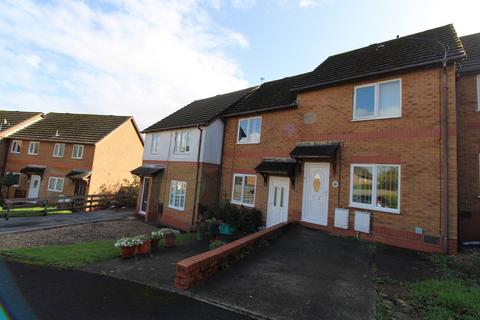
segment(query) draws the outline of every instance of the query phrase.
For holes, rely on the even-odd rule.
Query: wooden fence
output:
[[[69,211],[73,212],[78,211],[88,211],[88,212],[100,209],[130,207],[136,202],[129,194],[119,193],[115,194],[99,194],[79,196],[62,196],[46,198],[22,198],[8,199],[4,200],[3,211],[6,221],[11,217],[14,212],[16,216],[27,215],[33,213],[41,213],[45,216],[49,213],[64,211]]]

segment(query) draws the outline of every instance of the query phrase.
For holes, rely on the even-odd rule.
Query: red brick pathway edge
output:
[[[215,274],[219,269],[223,259],[240,252],[244,248],[254,244],[260,240],[269,238],[279,232],[289,224],[284,223],[270,227],[249,235],[237,240],[224,245],[220,247],[179,261],[176,266],[176,271],[174,281],[175,288],[186,290],[192,286],[215,275]]]

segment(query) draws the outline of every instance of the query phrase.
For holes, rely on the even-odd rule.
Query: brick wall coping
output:
[[[246,236],[235,241],[226,244],[218,248],[193,256],[177,262],[174,284],[175,287],[181,289],[187,289],[193,285],[214,275],[218,271],[222,259],[233,254],[238,252],[242,249],[257,242],[258,241],[269,237],[286,227],[289,223],[282,223]]]

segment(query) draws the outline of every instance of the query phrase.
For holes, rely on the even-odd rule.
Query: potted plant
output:
[[[122,258],[125,259],[133,257],[136,254],[138,245],[140,243],[138,239],[133,238],[121,237],[123,238],[117,240],[114,245],[115,247],[120,248]]]
[[[164,229],[160,229],[162,236],[163,234],[164,242],[164,246],[167,247],[173,247],[175,244],[176,236],[180,234],[181,233],[177,230],[168,228],[162,228]]]
[[[162,239],[163,236],[161,231],[159,230],[157,231],[153,231],[151,234],[151,251],[157,251],[159,247],[159,243],[160,239]]]
[[[149,253],[151,250],[151,241],[149,237],[144,235],[139,235],[141,236],[134,237],[139,240],[139,244],[137,248],[137,254],[141,254],[143,255]]]

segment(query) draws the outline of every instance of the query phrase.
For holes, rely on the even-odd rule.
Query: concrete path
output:
[[[63,319],[86,319],[90,320],[99,319],[140,319],[185,320],[189,319],[208,320],[247,320],[247,317],[183,296],[136,283],[95,274],[73,270],[65,270],[35,266],[9,262],[4,262],[0,257],[0,319],[46,319],[50,320]]]
[[[61,215],[26,217],[13,217],[8,220],[0,219],[0,235],[7,234],[53,228],[105,221],[109,221],[130,219],[134,219],[134,209],[107,209],[90,212],[76,212],[71,214]]]
[[[189,290],[194,296],[251,311],[272,319],[374,319],[375,299],[375,291],[372,279],[372,257],[366,244],[293,225],[283,236],[271,242],[270,246],[256,251],[242,261],[203,283]]]

